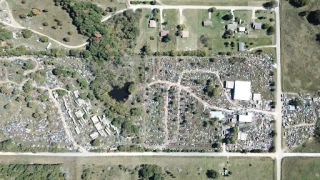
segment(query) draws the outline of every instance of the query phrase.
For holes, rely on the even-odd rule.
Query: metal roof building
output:
[[[245,101],[251,100],[251,94],[252,96],[251,89],[251,82],[247,81],[235,81],[234,91],[233,98],[235,100],[247,100]]]

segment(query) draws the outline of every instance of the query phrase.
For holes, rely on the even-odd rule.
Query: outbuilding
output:
[[[252,96],[251,89],[251,82],[247,81],[235,81],[233,97],[234,100],[244,100],[248,101],[251,100],[251,94]]]

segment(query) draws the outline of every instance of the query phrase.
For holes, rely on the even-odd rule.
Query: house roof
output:
[[[254,92],[252,100],[253,99],[255,101],[261,101],[261,94],[255,93]]]
[[[233,99],[238,100],[247,100],[247,101],[251,99],[251,82],[247,81],[235,81],[234,94]]]
[[[262,23],[260,23],[254,22],[253,24],[253,28],[257,30],[261,29],[262,27]]]
[[[220,111],[211,111],[210,114],[210,118],[218,118],[220,120],[225,118],[224,114]]]
[[[248,122],[252,122],[252,115],[253,114],[249,113],[246,115],[239,115],[238,118],[239,122],[248,123]]]
[[[225,88],[232,89],[234,88],[234,81],[225,81]]]
[[[203,26],[212,26],[212,21],[208,20],[204,21],[203,22]]]
[[[156,21],[154,20],[150,20],[149,22],[149,26],[150,28],[154,28],[158,25],[156,25]]]
[[[164,30],[160,32],[160,36],[163,37],[169,34],[169,31],[168,30]]]
[[[246,135],[248,134],[240,131],[238,133],[238,140],[241,140],[246,141],[248,135]]]
[[[227,26],[227,30],[234,30],[238,27],[234,24],[228,24]]]
[[[189,37],[189,31],[185,30],[181,32],[181,37],[184,38]]]
[[[241,42],[237,45],[239,45],[239,51],[244,51],[245,43]]]
[[[238,27],[238,31],[240,32],[244,32],[245,31],[245,27]]]

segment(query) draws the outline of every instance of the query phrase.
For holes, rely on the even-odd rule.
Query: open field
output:
[[[157,50],[157,45],[159,37],[159,29],[160,23],[158,22],[156,28],[149,28],[149,20],[152,15],[151,11],[148,9],[143,9],[142,12],[140,23],[140,34],[137,39],[137,44],[135,48],[135,53],[139,53],[141,48],[146,44],[149,44],[152,52],[156,52]],[[152,37],[154,38],[152,41]]]
[[[217,0],[200,0],[196,1],[192,0],[173,0],[175,1],[169,0],[161,0],[162,3],[168,5],[212,5],[219,6],[217,5],[224,6],[230,5],[235,6],[239,6],[258,5],[262,5],[262,4],[267,1],[255,0],[229,0],[225,1]]]
[[[293,180],[297,179],[302,180],[319,179],[320,173],[320,158],[316,158],[312,157],[311,158],[303,157],[291,157],[287,158],[282,159],[282,180]]]
[[[310,140],[305,142],[301,145],[297,147],[294,150],[293,148],[293,152],[311,153],[318,153],[320,148],[320,143],[315,140],[316,139],[312,139]]]
[[[314,10],[320,8],[320,2],[316,0],[312,0],[312,1],[308,6],[301,8],[294,8],[288,1],[282,0],[281,13],[281,42],[282,70],[282,81],[283,91],[288,92],[297,92],[318,91],[320,87],[319,81],[320,79],[320,73],[319,69],[320,65],[319,61],[320,57],[319,46],[319,42],[316,41],[316,34],[319,33],[319,27],[309,24],[305,17],[299,17],[298,13],[307,10]]]
[[[163,173],[165,167],[178,179],[184,179],[188,180],[197,179],[206,179],[206,172],[208,169],[212,169],[218,172],[222,172],[223,168],[226,168],[233,173],[227,179],[274,179],[274,161],[270,158],[247,158],[234,157],[236,158],[217,157],[213,158],[209,157],[191,157],[187,158],[181,157],[88,157],[84,158],[62,157],[13,156],[5,156],[1,158],[0,163],[8,164],[11,163],[43,163],[50,164],[57,163],[62,164],[62,169],[66,171],[69,178],[67,179],[81,179],[82,172],[86,167],[95,172],[95,174],[90,175],[96,179],[138,179],[137,173],[131,174],[128,171],[120,170],[119,165],[127,169],[144,164],[154,164],[162,167]],[[198,174],[197,170],[199,167],[203,170]],[[182,170],[179,174],[177,171],[178,167]],[[111,167],[111,170],[106,170],[107,166]],[[220,180],[225,177],[220,176]]]
[[[166,9],[162,11],[163,19],[163,23],[162,27],[164,30],[168,30],[170,31],[169,34],[170,34],[172,38],[171,41],[166,43],[159,40],[158,47],[158,51],[162,52],[167,51],[169,51],[173,49],[176,49],[177,37],[175,34],[177,30],[177,25],[179,25],[179,11],[175,9]]]
[[[54,1],[49,0],[45,1],[28,0],[25,4],[22,4],[21,1],[8,0],[9,5],[14,16],[15,20],[23,26],[40,32],[56,39],[57,40],[62,42],[68,45],[78,45],[83,43],[87,40],[85,37],[78,34],[76,27],[72,24],[72,20],[67,12],[60,7],[54,5]],[[32,8],[36,8],[42,11],[47,8],[48,12],[40,12],[40,14],[36,16],[30,17],[25,18],[27,19],[20,19],[18,15],[26,15],[31,12]],[[65,43],[62,38],[69,37],[70,41]],[[57,19],[62,23],[62,26],[58,26]],[[48,26],[43,26],[44,22],[48,23]],[[55,25],[56,29],[51,28]],[[72,35],[69,35],[68,32],[71,32]]]

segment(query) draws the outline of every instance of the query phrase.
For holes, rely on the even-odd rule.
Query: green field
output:
[[[271,179],[275,179],[275,162],[270,158],[254,158],[244,157],[246,158],[234,157],[230,158],[224,157],[157,157],[138,156],[136,157],[85,157],[81,158],[69,157],[22,156],[21,156],[3,156],[0,159],[0,163],[5,164],[21,163],[26,164],[34,163],[41,164],[61,164],[61,169],[63,172],[67,172],[67,176],[69,180],[77,179],[81,179],[81,176],[84,169],[88,169],[92,170],[91,179],[116,179],[120,180],[131,179],[138,179],[138,173],[130,174],[128,170],[144,164],[154,164],[162,167],[162,172],[166,168],[178,179],[192,180],[197,179],[206,179],[206,171],[212,169],[220,173],[225,168],[233,173],[228,177],[224,177],[220,175],[220,179],[253,179],[258,180]],[[107,170],[107,167],[111,167],[111,170]],[[123,166],[121,171],[119,165]],[[177,168],[182,171],[178,173]],[[203,170],[198,171],[198,167]],[[171,179],[168,175],[166,179]],[[125,173],[124,169],[127,170]]]
[[[172,36],[172,40],[169,42],[165,43],[160,41],[160,38],[159,40],[158,47],[158,51],[160,52],[169,51],[173,49],[176,49],[177,40],[177,36],[175,34],[177,30],[177,25],[179,25],[179,14],[178,10],[174,9],[164,9],[162,13],[163,19],[163,23],[162,27],[164,30],[168,30],[171,32],[169,32]]]
[[[162,3],[168,5],[207,5],[224,6],[228,6],[226,5],[233,6],[250,6],[248,5],[255,6],[253,5],[257,6],[262,5],[262,4],[267,1],[259,0],[230,0],[226,1],[216,0],[196,0],[198,1],[190,0],[173,0],[175,1],[169,0],[161,0]]]
[[[320,8],[320,2],[316,0],[312,0],[308,6],[300,8],[295,8],[291,5],[285,0],[280,1],[282,4],[280,12],[281,12],[281,45],[282,67],[282,81],[283,91],[288,92],[311,92],[318,91],[320,87],[319,80],[320,82],[320,73],[319,69],[320,65],[319,60],[320,59],[319,42],[316,41],[316,34],[319,33],[319,27],[311,24],[307,21],[305,17],[300,17],[297,13],[307,10],[314,10]]]
[[[312,157],[311,158],[303,157],[287,157],[282,160],[282,180],[304,180],[319,179],[320,177],[320,158],[316,158]]]
[[[53,0],[40,1],[34,0],[29,0],[24,4],[20,3],[22,1],[8,0],[9,5],[13,15],[16,21],[23,26],[35,30],[51,37],[59,41],[69,45],[78,45],[84,43],[87,39],[83,36],[78,34],[76,27],[72,24],[72,20],[67,12],[60,7],[55,5]],[[36,8],[42,11],[47,8],[48,12],[40,12],[40,14],[36,16],[31,17],[24,19],[20,19],[18,15],[26,15],[31,12],[32,8]],[[62,22],[62,26],[58,26],[55,20],[56,19]],[[69,37],[70,41],[65,43],[62,38]],[[48,26],[43,26],[44,21],[48,23]],[[52,26],[56,26],[58,28],[53,30]],[[68,34],[69,30],[73,34],[71,35]]]
[[[312,139],[310,140],[305,142],[301,145],[297,147],[294,150],[293,148],[293,152],[311,153],[319,153],[320,147],[320,142],[316,141],[318,140]]]

